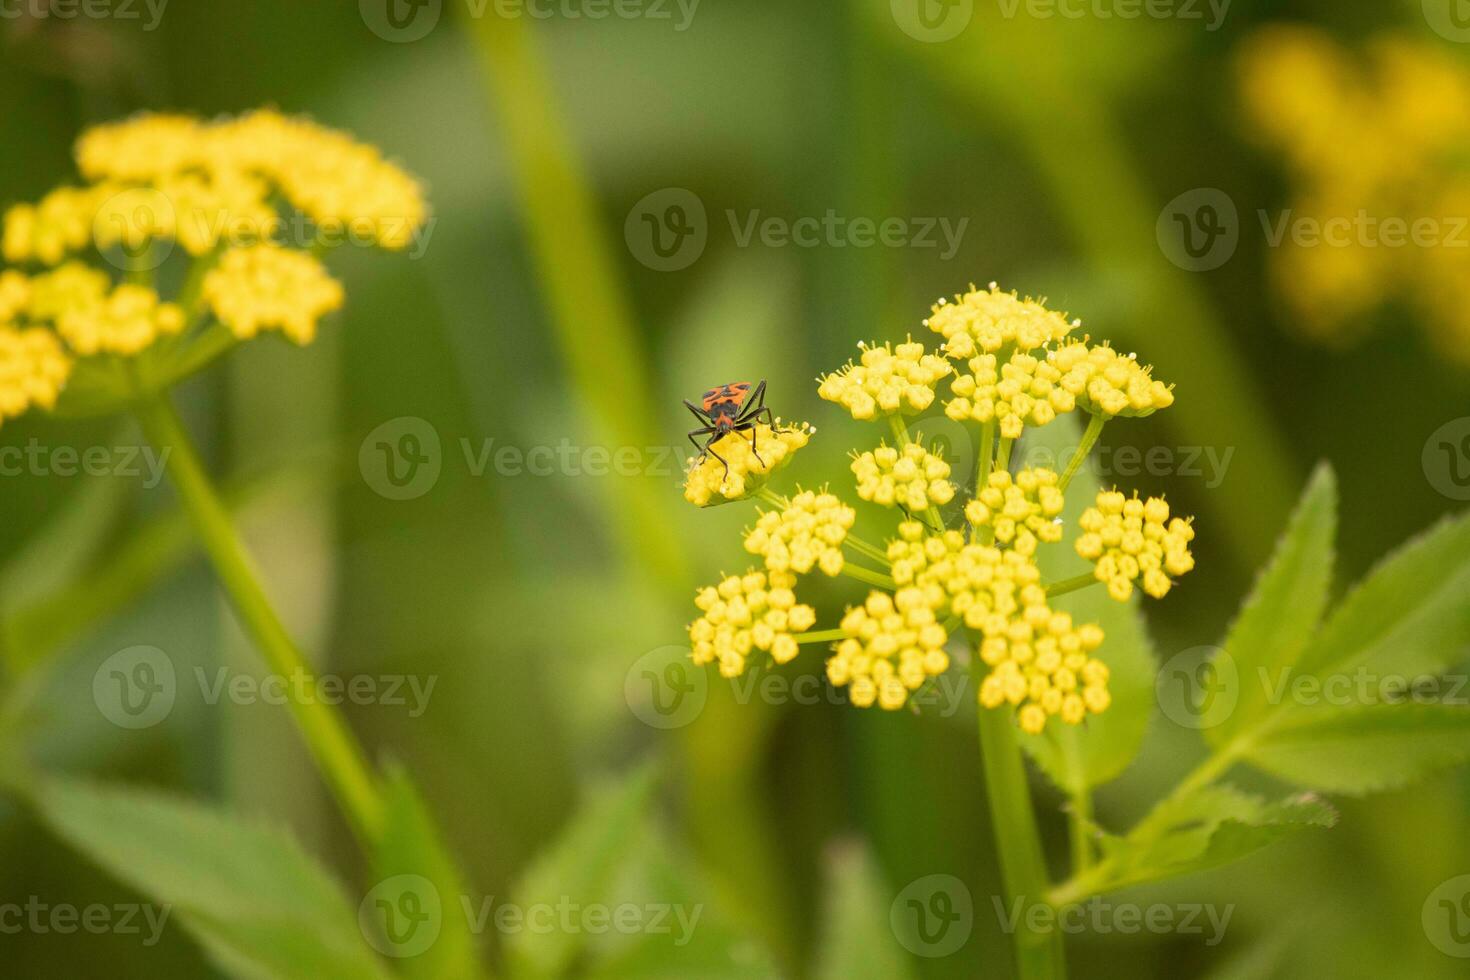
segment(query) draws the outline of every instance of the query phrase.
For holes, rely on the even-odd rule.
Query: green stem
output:
[[[1045,900],[1049,886],[1021,752],[1010,710],[981,708],[978,713],[982,762],[1007,908],[1022,903],[1012,939],[1016,958],[1016,976],[1022,980],[1062,980],[1065,976],[1065,962],[1060,933],[1054,929],[1032,930],[1028,925],[1027,908]]]
[[[1082,438],[1078,446],[1061,477],[1059,483],[1059,490],[1064,492],[1078,469],[1095,444],[1107,420],[1105,416],[1098,414],[1092,414]]]
[[[850,562],[846,562],[841,573],[856,580],[894,592],[897,588],[896,582],[889,576],[862,566],[855,565]]]
[[[849,533],[843,541],[857,552],[867,557],[887,564],[889,559],[886,552]]]
[[[168,469],[182,501],[243,626],[251,636],[270,668],[285,677],[304,677],[304,689],[313,690],[311,670],[270,603],[251,559],[182,422],[164,394],[140,402],[137,411],[146,436],[159,450],[168,452]],[[363,750],[340,715],[318,699],[292,699],[289,704],[305,742],[360,842],[370,848],[379,839],[383,817],[383,804],[377,783]]]
[[[827,630],[798,634],[795,641],[799,644],[808,644],[837,641],[845,638],[847,634],[841,629],[830,629]]]
[[[1091,795],[1084,787],[1080,792],[1069,794],[1068,821],[1070,852],[1074,874],[1079,874],[1088,870],[1093,864],[1093,855],[1091,843],[1092,806]]]
[[[1045,586],[1046,594],[1048,598],[1064,595],[1100,583],[1094,572],[1087,572],[1071,578],[1051,583]]]
[[[978,451],[977,478],[974,495],[977,499],[987,485],[994,463],[995,423],[993,419],[982,424]],[[987,544],[993,540],[994,530],[992,526],[971,526],[971,541],[977,540]]]
[[[1014,444],[1014,439],[1002,437],[1000,440],[995,466],[998,471],[1007,471],[1009,467],[1011,452]]]

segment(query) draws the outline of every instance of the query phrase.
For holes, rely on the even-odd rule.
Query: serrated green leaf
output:
[[[1036,763],[1062,790],[1074,795],[1118,777],[1138,753],[1153,713],[1155,661],[1136,597],[1128,603],[1115,602],[1100,585],[1052,599],[1053,608],[1071,613],[1078,622],[1097,622],[1107,637],[1097,654],[1110,668],[1109,688],[1113,700],[1107,711],[1089,718],[1082,728],[1053,724],[1041,736],[1020,735],[1021,744]],[[1085,466],[1077,471],[1068,489],[1063,519],[1069,531],[1060,544],[1038,548],[1037,559],[1045,581],[1060,581],[1087,572],[1091,566],[1074,552],[1075,528],[1082,512],[1095,501],[1099,483]],[[1026,435],[1023,463],[1063,469],[1082,438],[1078,423],[1071,415],[1065,415]]]
[[[1346,710],[1328,707],[1295,710],[1288,723],[1273,728],[1247,752],[1249,762],[1286,779],[1332,793],[1360,794],[1400,787],[1435,769],[1470,759],[1470,709],[1450,704],[1366,704]]]
[[[1470,515],[1445,521],[1401,547],[1377,566],[1341,603],[1300,657],[1299,668],[1321,677],[1362,668],[1371,672],[1414,676],[1438,672],[1462,656],[1470,644]]]
[[[341,887],[287,833],[193,803],[150,792],[99,787],[82,781],[48,779],[31,789],[30,795],[41,817],[56,834],[128,885],[173,909],[173,917],[192,934],[219,965],[235,975],[266,978],[383,978],[390,976],[359,933],[356,912]]]
[[[889,924],[889,909],[892,899],[867,850],[858,846],[847,846],[836,851],[829,862],[828,883],[825,893],[828,902],[815,976],[819,980],[904,980],[915,976],[912,962],[898,943]]]
[[[403,875],[417,875],[427,880],[437,892],[441,903],[440,930],[435,941],[422,954],[398,959],[401,974],[407,977],[440,980],[470,980],[481,975],[474,936],[470,930],[468,917],[460,914],[460,897],[467,894],[455,863],[443,844],[431,814],[410,777],[401,767],[390,768],[384,781],[384,828],[373,858],[373,868],[380,881]]]
[[[1233,862],[1281,838],[1305,829],[1332,827],[1336,821],[1336,810],[1309,793],[1272,804],[1224,784],[1205,788],[1182,798],[1163,801],[1132,836],[1107,839],[1104,850],[1108,875],[1098,890],[1105,891],[1165,878],[1198,872]]]
[[[569,823],[556,843],[537,858],[511,892],[521,908],[544,904],[554,907],[566,898],[581,905],[608,901],[615,880],[627,861],[655,784],[655,768],[646,764],[624,777],[617,785],[596,791]],[[506,937],[507,961],[515,977],[560,977],[566,972],[586,944],[587,935],[580,931],[543,931],[521,930]]]
[[[1263,569],[1220,647],[1230,659],[1240,692],[1233,711],[1222,724],[1204,729],[1206,740],[1216,745],[1228,743],[1239,731],[1252,725],[1267,708],[1267,689],[1260,674],[1290,668],[1307,645],[1323,614],[1331,584],[1337,511],[1336,476],[1326,463],[1317,469],[1302,496],[1267,566]]]

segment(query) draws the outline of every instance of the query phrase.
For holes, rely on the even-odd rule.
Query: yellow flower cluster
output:
[[[1101,712],[1109,705],[1106,665],[1088,655],[1102,643],[1103,631],[1093,623],[1075,628],[1069,615],[1051,610],[1033,556],[1021,550],[968,543],[957,530],[928,536],[919,522],[905,522],[889,550],[893,576],[901,591],[911,590],[933,613],[960,616],[968,627],[981,631],[980,657],[993,669],[982,684],[979,703],[990,709],[1007,702],[1018,707],[1022,729],[1038,732],[1053,714],[1070,724],[1080,723],[1088,711]]]
[[[819,394],[823,399],[841,404],[858,420],[872,420],[876,415],[913,414],[926,410],[934,399],[934,387],[938,380],[951,372],[951,365],[944,357],[925,353],[923,345],[910,340],[893,348],[888,344],[881,346],[859,345],[862,350],[859,363],[848,365],[819,379]]]
[[[968,360],[980,352],[995,353],[1008,346],[1021,351],[1030,351],[1062,339],[1079,323],[1067,321],[1064,315],[1046,308],[1043,301],[1028,298],[1023,300],[1014,292],[1002,293],[993,281],[985,291],[976,290],[973,285],[967,293],[956,296],[955,303],[941,298],[923,323],[945,337],[945,351],[951,358]]]
[[[156,292],[149,287],[123,283],[98,302],[73,307],[62,313],[56,321],[57,330],[73,351],[84,356],[102,353],[133,355],[152,344],[158,337],[178,334],[183,328],[185,320],[183,312],[177,305],[160,301]]]
[[[997,546],[1011,547],[1025,555],[1033,554],[1038,542],[1053,543],[1061,540],[1063,529],[1059,519],[1065,505],[1058,474],[1049,468],[1025,468],[1014,476],[1003,470],[991,473],[984,489],[966,505],[966,518],[973,526],[990,528]]]
[[[277,328],[297,344],[309,344],[315,335],[319,318],[342,307],[345,295],[341,284],[329,275],[321,262],[309,253],[263,244],[228,250],[204,279],[202,296],[218,318],[240,339],[253,338],[261,329]]]
[[[1046,360],[1024,353],[1013,354],[1004,364],[999,364],[996,355],[987,353],[970,359],[968,365],[970,373],[958,375],[951,384],[952,399],[946,403],[945,410],[948,417],[957,421],[997,422],[1002,438],[1017,439],[1026,425],[1039,426],[1047,424],[1060,413],[1071,411],[1075,406],[1075,394],[1059,384],[1062,373]]]
[[[21,415],[34,405],[48,409],[53,406],[70,372],[71,362],[55,335],[48,330],[37,328],[21,329],[0,323],[0,422]]]
[[[806,425],[781,426],[778,418],[776,429],[760,422],[751,430],[725,433],[711,446],[713,452],[690,460],[684,488],[684,499],[698,506],[703,507],[744,499],[764,486],[773,472],[786,464],[795,451],[805,446],[816,429]],[[725,467],[713,454],[717,453],[728,463],[728,474]],[[752,435],[756,445],[752,450]]]
[[[1151,377],[1151,368],[1139,364],[1135,355],[1121,355],[1107,344],[1089,347],[1085,341],[1074,341],[1048,353],[1048,363],[1061,375],[1058,384],[1073,396],[1082,407],[1091,413],[1111,417],[1120,415],[1142,417],[1173,404],[1171,387]]]
[[[765,567],[772,573],[790,571],[805,574],[817,567],[828,576],[837,576],[844,568],[843,543],[856,518],[856,512],[830,493],[805,491],[793,496],[783,510],[762,512],[755,527],[747,533],[744,543],[747,552],[763,556]]]
[[[1182,576],[1195,566],[1188,546],[1195,536],[1190,520],[1177,517],[1171,519],[1169,505],[1160,498],[1127,498],[1119,491],[1103,491],[1098,494],[1095,507],[1086,509],[1078,522],[1082,531],[1075,544],[1078,555],[1095,564],[1096,579],[1107,584],[1110,596],[1124,602],[1132,595],[1134,582],[1141,577],[1144,591],[1157,599],[1165,596],[1173,584],[1170,576]]]
[[[982,657],[994,668],[981,684],[979,699],[983,708],[995,708],[1007,703],[1018,707],[1017,719],[1023,730],[1034,735],[1043,731],[1048,717],[1057,716],[1066,724],[1080,724],[1088,713],[1102,713],[1112,702],[1107,685],[1110,671],[1102,661],[1090,656],[1103,640],[1102,630],[1092,623],[1075,629],[1068,613],[1040,611],[1045,607],[1032,607],[1025,619],[1016,621],[1006,638],[987,638],[982,645]]]
[[[799,649],[795,635],[808,630],[815,621],[815,613],[811,606],[798,604],[793,590],[796,581],[794,573],[773,571],[768,574],[753,569],[742,576],[730,576],[698,593],[695,604],[704,614],[689,626],[693,663],[701,666],[715,661],[726,678],[739,676],[746,670],[752,650],[767,651],[776,664],[785,664],[795,657]]]
[[[20,272],[13,270],[2,270],[0,274],[0,324],[11,321],[27,308],[30,302],[31,288],[29,279]]]
[[[1240,48],[1240,87],[1254,136],[1284,156],[1297,185],[1290,211],[1294,227],[1316,229],[1311,238],[1289,233],[1272,255],[1271,278],[1289,308],[1291,325],[1318,342],[1343,346],[1361,337],[1374,323],[1373,311],[1399,299],[1415,307],[1438,350],[1470,367],[1470,322],[1463,313],[1470,304],[1470,251],[1456,241],[1458,218],[1470,203],[1470,173],[1463,165],[1463,147],[1470,136],[1470,69],[1442,43],[1382,35],[1369,41],[1364,52],[1349,50],[1323,31],[1303,26],[1275,26],[1259,32]]]
[[[954,498],[955,487],[949,480],[951,469],[941,456],[916,441],[907,444],[900,449],[885,445],[857,456],[851,465],[860,498],[884,506],[900,506],[910,513],[920,512],[931,506],[942,506]]]
[[[826,665],[827,677],[834,687],[847,687],[850,702],[857,707],[869,707],[876,703],[885,710],[897,710],[929,679],[943,674],[949,668],[949,658],[944,648],[949,637],[919,588],[901,589],[894,595],[874,590],[863,605],[848,610],[839,626],[846,637],[834,645],[834,653]]]
[[[89,129],[76,145],[77,166],[90,185],[55,189],[36,204],[19,204],[7,211],[0,249],[8,261],[54,264],[90,245],[102,249],[121,244],[134,251],[157,239],[175,239],[192,255],[202,255],[221,243],[248,244],[274,236],[283,225],[273,199],[277,195],[325,230],[338,234],[350,228],[354,235],[388,249],[406,248],[429,213],[419,183],[373,147],[302,118],[288,117],[273,110],[262,110],[209,123],[186,116],[147,114]]]

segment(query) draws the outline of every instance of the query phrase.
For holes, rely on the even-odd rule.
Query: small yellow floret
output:
[[[19,329],[0,324],[0,422],[21,415],[34,405],[48,410],[53,407],[71,369],[71,362],[54,333],[42,328]]]
[[[887,507],[898,506],[910,513],[922,512],[931,506],[942,506],[954,498],[955,486],[949,480],[951,468],[938,452],[927,449],[917,440],[899,449],[882,445],[878,449],[861,454],[854,459],[851,468],[856,478],[857,492],[862,499]]]
[[[1038,427],[1049,423],[1059,414],[1071,411],[1075,406],[1075,394],[1060,385],[1062,374],[1047,361],[1027,353],[1013,353],[1004,364],[999,363],[995,354],[985,353],[968,360],[969,374],[959,373],[951,383],[952,398],[945,404],[946,416],[957,421],[995,422],[1002,437],[1010,439],[1019,438],[1025,426]]]
[[[1177,517],[1171,519],[1168,504],[1162,498],[1130,499],[1115,490],[1099,492],[1095,506],[1086,510],[1078,521],[1082,532],[1074,546],[1081,557],[1094,563],[1096,578],[1107,585],[1110,596],[1123,602],[1131,597],[1134,583],[1141,578],[1144,591],[1158,599],[1169,593],[1174,578],[1193,569],[1194,561],[1188,545],[1195,538],[1191,520]]]
[[[1135,355],[1122,355],[1107,345],[1090,346],[1084,341],[1075,341],[1050,352],[1046,360],[1061,374],[1059,386],[1075,397],[1079,405],[1089,412],[1109,417],[1118,416],[1143,417],[1172,404],[1174,399],[1171,387],[1151,377],[1151,368],[1139,364]]]
[[[793,590],[797,578],[790,572],[763,572],[752,570],[741,576],[731,576],[697,594],[695,604],[704,614],[688,626],[693,662],[701,666],[715,662],[723,676],[733,678],[745,673],[753,649],[767,652],[774,663],[785,664],[800,652],[795,635],[807,631],[815,623],[815,612],[811,606],[797,604]]]
[[[104,353],[134,355],[150,345],[159,337],[178,334],[184,326],[184,314],[177,305],[160,301],[154,289],[134,284],[121,284],[111,294],[92,304],[74,306],[57,318],[57,330],[74,352],[84,356]]]
[[[926,681],[947,671],[950,660],[944,648],[949,637],[919,588],[907,588],[892,596],[885,592],[873,591],[863,605],[849,609],[840,626],[845,638],[833,646],[833,654],[827,663],[827,677],[834,687],[848,687],[849,702],[858,707],[879,706],[886,710],[897,710],[906,704],[912,691],[918,690]]]
[[[330,276],[321,262],[308,253],[263,244],[228,250],[204,279],[203,296],[218,318],[240,339],[249,339],[263,329],[278,329],[297,344],[307,344],[314,338],[319,318],[342,307],[344,294],[341,284]]]
[[[849,365],[820,379],[819,394],[823,399],[841,404],[857,420],[868,420],[880,415],[913,414],[925,411],[934,400],[934,385],[951,371],[950,363],[944,357],[925,353],[923,346],[910,340],[893,348],[888,343],[881,346],[859,345],[862,351],[859,363]]]
[[[990,474],[987,485],[966,507],[966,517],[973,526],[992,528],[995,543],[1002,547],[1013,547],[1026,555],[1034,552],[1038,542],[1053,543],[1062,540],[1060,518],[1065,502],[1060,490],[1058,473],[1048,468],[1025,468],[1014,476],[1003,469]]]
[[[1022,300],[1015,292],[1003,293],[993,281],[987,290],[981,291],[972,286],[968,292],[957,296],[953,304],[945,299],[939,300],[924,324],[945,337],[945,353],[956,359],[967,360],[982,352],[997,353],[1007,346],[1023,352],[1037,349],[1066,337],[1079,322],[1068,321],[1064,315],[1046,308],[1044,301],[1029,298]]]
[[[843,543],[856,518],[856,512],[830,493],[806,491],[793,496],[784,510],[761,513],[755,527],[747,533],[744,543],[748,553],[763,555],[765,567],[772,572],[789,570],[804,574],[817,567],[827,576],[837,576],[844,566]]]

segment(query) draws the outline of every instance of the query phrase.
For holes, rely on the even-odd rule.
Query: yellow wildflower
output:
[[[70,261],[47,273],[37,276],[30,280],[30,294],[27,312],[32,320],[58,322],[70,312],[92,309],[102,304],[110,289],[110,280],[105,273],[77,261]]]
[[[966,519],[974,526],[991,528],[996,545],[1012,547],[1026,555],[1034,552],[1038,542],[1054,543],[1061,540],[1063,529],[1059,519],[1065,505],[1057,472],[1047,468],[1025,468],[1013,477],[1005,469],[990,473],[986,487],[966,505]]]
[[[84,188],[60,187],[47,194],[36,204],[16,204],[5,213],[3,240],[0,245],[5,260],[11,262],[38,262],[51,267],[62,261],[68,253],[83,249],[91,242],[99,204],[117,193],[121,188],[111,185],[98,185]]]
[[[1029,298],[1022,301],[1015,292],[1003,293],[993,281],[985,291],[976,290],[973,285],[967,293],[957,296],[954,303],[940,298],[924,324],[945,337],[945,351],[951,357],[961,360],[973,358],[979,352],[994,353],[1006,347],[1025,352],[1065,338],[1081,321],[1068,321],[1063,314],[1047,309],[1043,301]]]
[[[80,172],[90,180],[97,181],[108,178],[137,183],[153,182],[202,165],[204,161],[204,146],[208,125],[193,117],[173,114],[142,113],[125,120],[93,126],[77,139],[75,155]]]
[[[51,331],[39,328],[21,329],[0,324],[0,421],[21,415],[33,406],[49,409],[53,407],[70,371],[71,363],[57,338]]]
[[[1074,396],[1081,407],[1092,413],[1110,417],[1117,416],[1142,417],[1169,406],[1174,400],[1171,387],[1151,377],[1151,367],[1140,366],[1135,354],[1121,355],[1108,345],[1090,346],[1084,341],[1074,341],[1048,353],[1047,362],[1062,374],[1058,385]]]
[[[1134,582],[1142,577],[1144,591],[1157,599],[1166,595],[1173,584],[1171,577],[1182,575],[1193,569],[1194,561],[1188,546],[1194,535],[1191,521],[1177,517],[1171,520],[1169,506],[1162,498],[1127,499],[1118,490],[1098,493],[1096,506],[1086,510],[1078,521],[1082,532],[1075,544],[1078,555],[1095,564],[1095,577],[1107,585],[1111,597],[1124,602],[1131,596]]]
[[[828,576],[837,576],[844,566],[843,543],[856,518],[856,512],[832,494],[807,491],[795,495],[783,510],[762,512],[755,526],[746,536],[744,542],[747,552],[764,556],[765,567],[772,572],[793,571],[804,574],[817,567]]]
[[[228,250],[204,279],[203,296],[218,318],[240,339],[249,339],[263,329],[277,328],[297,344],[308,344],[314,338],[319,318],[342,307],[344,294],[341,284],[329,275],[320,261],[308,253],[262,244]]]
[[[851,468],[856,478],[858,495],[864,500],[891,507],[897,505],[912,513],[947,504],[954,497],[955,487],[949,480],[951,469],[941,456],[915,441],[899,449],[882,445],[878,449],[860,454],[854,459]]]
[[[774,471],[785,465],[796,451],[806,445],[815,430],[806,424],[782,427],[778,418],[776,429],[760,422],[751,430],[726,433],[711,445],[711,451],[690,460],[684,488],[685,500],[702,507],[743,499],[763,487]],[[715,456],[716,452],[728,465],[728,470]]]
[[[849,365],[820,379],[818,392],[823,399],[841,404],[858,420],[869,420],[877,415],[914,414],[926,410],[934,399],[934,384],[952,371],[949,362],[941,356],[925,353],[923,345],[910,340],[893,348],[888,343],[881,346],[859,345],[862,351],[859,363]]]
[[[1069,614],[1058,612],[1024,621],[1024,630],[1015,627],[1005,649],[987,638],[981,652],[993,669],[982,682],[978,700],[983,708],[992,709],[1008,703],[1017,707],[1020,727],[1031,734],[1041,733],[1048,717],[1057,716],[1066,724],[1079,724],[1089,712],[1095,714],[1105,711],[1112,701],[1107,686],[1110,673],[1105,663],[1089,655],[1103,642],[1103,630],[1092,624],[1074,628]],[[1025,640],[1015,638],[1025,631]]]
[[[815,613],[811,606],[797,604],[793,589],[796,581],[794,573],[773,571],[768,574],[752,570],[743,575],[726,577],[718,585],[700,590],[694,602],[704,614],[689,626],[693,662],[698,666],[717,661],[722,676],[735,678],[746,670],[752,649],[768,652],[773,662],[784,665],[800,651],[794,635],[806,631],[815,621]]]
[[[64,312],[57,320],[57,330],[74,352],[84,356],[102,353],[133,355],[149,346],[160,336],[178,334],[186,322],[183,312],[177,305],[160,301],[154,289],[134,284],[121,284],[110,295],[94,304],[76,306]]]
[[[0,324],[13,320],[29,305],[31,290],[30,283],[26,276],[14,270],[0,271]]]
[[[1003,364],[999,364],[996,355],[988,353],[969,359],[969,374],[959,374],[951,383],[952,399],[945,404],[946,416],[957,421],[997,422],[1001,437],[1012,439],[1019,438],[1025,426],[1042,426],[1075,407],[1075,393],[1059,384],[1063,374],[1049,362],[1025,353],[1014,354]]]
[[[885,592],[873,591],[862,606],[849,609],[840,624],[845,638],[833,646],[834,653],[827,663],[827,678],[836,687],[847,687],[851,704],[867,708],[875,703],[887,710],[896,710],[906,703],[911,692],[921,687],[929,679],[947,671],[950,659],[944,648],[948,637],[919,588],[907,588],[892,596]]]

